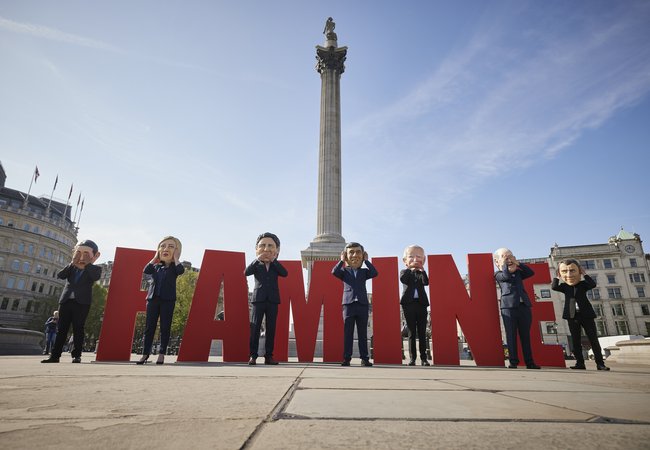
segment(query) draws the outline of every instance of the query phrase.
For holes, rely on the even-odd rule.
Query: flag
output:
[[[36,182],[38,177],[40,176],[40,174],[37,166],[35,167],[34,176],[34,182]]]
[[[70,193],[69,191],[68,202],[70,199],[72,194],[73,188],[73,184],[71,184]]]
[[[78,198],[77,206],[79,206],[79,204],[81,200],[81,191]]]
[[[54,185],[53,190],[53,192],[56,188],[58,181],[58,174],[57,174]]]

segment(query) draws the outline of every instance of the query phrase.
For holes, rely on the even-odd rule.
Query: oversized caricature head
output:
[[[170,264],[176,259],[178,262],[182,249],[182,245],[179,239],[172,236],[166,236],[160,241],[158,245],[157,252],[158,259],[166,265]]]
[[[360,244],[356,242],[349,242],[345,247],[345,261],[350,268],[356,269],[360,268],[367,256],[365,252],[364,247]]]
[[[417,245],[411,245],[404,249],[403,260],[407,268],[412,269],[419,270],[423,269],[424,264],[426,260],[425,252],[423,248]]]
[[[571,286],[577,285],[580,282],[583,271],[578,261],[574,259],[565,259],[559,263],[557,274],[565,283]]]
[[[93,264],[100,255],[97,244],[91,240],[85,240],[78,243],[73,250],[73,263],[76,267],[80,269],[84,269],[88,264]]]

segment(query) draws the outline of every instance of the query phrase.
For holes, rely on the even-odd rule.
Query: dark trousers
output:
[[[144,337],[143,354],[147,355],[151,354],[151,350],[154,336],[158,320],[160,320],[160,338],[161,344],[159,354],[166,354],[167,349],[170,337],[172,320],[175,305],[175,301],[171,300],[161,300],[158,296],[147,301],[146,314],[146,323]]]
[[[574,319],[567,319],[568,324],[571,336],[573,352],[578,365],[584,365],[584,357],[582,352],[581,333],[581,329],[583,327],[593,350],[596,363],[600,365],[604,365],[604,361],[601,348],[598,340],[595,322],[594,318],[586,318],[582,316],[580,312],[576,312]]]
[[[415,361],[417,353],[416,350],[416,335],[417,333],[420,353],[420,359],[423,361],[427,360],[427,345],[426,328],[428,316],[427,307],[421,303],[417,302],[409,302],[402,306],[409,334],[408,333],[410,361]]]
[[[84,340],[84,326],[90,308],[90,304],[81,304],[72,299],[69,299],[59,305],[59,313],[58,330],[55,342],[51,354],[52,358],[60,358],[65,344],[66,344],[68,332],[71,325],[73,330],[73,337],[74,347],[71,353],[73,358],[81,357]]]
[[[358,302],[354,302],[343,306],[344,334],[344,350],[343,357],[345,361],[351,361],[354,336],[354,329],[356,325],[360,358],[364,360],[369,360],[367,336],[367,331],[369,311],[369,306],[360,304]]]
[[[278,310],[278,304],[267,302],[257,302],[252,304],[252,308],[250,326],[250,330],[249,351],[250,357],[258,358],[259,343],[262,321],[266,317],[265,340],[265,358],[272,358],[274,349],[274,342],[276,325]]]
[[[520,304],[517,308],[505,308],[501,309],[501,313],[504,325],[509,355],[509,360],[512,365],[516,365],[519,363],[517,339],[518,335],[522,345],[522,351],[526,365],[530,365],[534,364],[534,360],[532,354],[530,339],[530,330],[532,322],[532,315],[529,307],[524,304]]]

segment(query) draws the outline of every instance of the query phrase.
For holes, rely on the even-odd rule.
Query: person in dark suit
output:
[[[49,358],[41,361],[43,363],[58,363],[67,339],[68,332],[71,325],[73,329],[73,338],[74,346],[72,353],[72,363],[80,363],[84,340],[84,326],[90,307],[92,299],[92,286],[101,277],[101,268],[93,264],[100,255],[96,243],[90,240],[85,240],[75,245],[72,261],[57,274],[59,279],[65,279],[66,283],[59,300],[59,319],[57,336]]]
[[[598,337],[595,322],[596,314],[586,295],[587,291],[596,287],[596,283],[584,270],[578,261],[574,259],[565,259],[558,264],[557,276],[553,278],[551,288],[564,294],[565,299],[562,317],[567,320],[571,335],[573,352],[577,363],[570,369],[585,370],[586,368],[582,351],[581,336],[581,329],[584,328],[593,350],[598,370],[611,370],[605,365]]]
[[[523,280],[534,275],[534,271],[526,265],[518,261],[508,248],[500,248],[493,253],[495,264],[500,270],[495,273],[495,278],[501,290],[501,301],[500,308],[505,330],[509,356],[509,368],[516,369],[519,362],[518,356],[517,335],[521,341],[525,364],[528,369],[541,369],[534,361],[530,341],[530,330],[532,323],[532,317],[531,310],[532,304],[524,288]]]
[[[425,367],[430,365],[427,358],[427,343],[426,329],[427,325],[429,300],[424,287],[429,285],[429,280],[426,272],[423,267],[426,260],[424,249],[416,245],[411,245],[404,250],[403,260],[407,268],[400,271],[400,280],[404,286],[400,302],[402,307],[408,330],[410,361],[408,365],[414,366],[416,359],[416,334],[418,338],[421,364]]]
[[[42,355],[48,355],[53,347],[55,340],[57,331],[59,316],[59,311],[54,311],[52,316],[49,317],[45,323],[45,327],[46,345]]]
[[[143,340],[143,354],[141,358],[136,364],[141,365],[147,362],[151,352],[155,331],[159,319],[160,321],[160,349],[156,364],[163,364],[169,342],[173,315],[176,299],[176,278],[184,273],[184,266],[179,262],[182,246],[180,240],[172,236],[167,236],[160,241],[154,258],[145,266],[143,273],[147,276],[148,285],[145,330]]]
[[[378,272],[368,259],[368,255],[361,244],[354,242],[349,242],[341,254],[341,259],[332,270],[332,274],[343,281],[344,285],[342,302],[343,308],[344,330],[344,349],[342,366],[349,366],[351,361],[355,324],[357,329],[358,345],[362,366],[371,367],[372,363],[369,360],[367,337],[367,331],[369,312],[369,304],[366,286],[366,281],[377,276]],[[360,267],[365,264],[365,268]]]
[[[250,335],[249,348],[250,352],[249,365],[256,365],[262,321],[266,319],[265,336],[265,365],[277,365],[278,363],[273,357],[276,323],[280,298],[278,282],[278,277],[286,277],[289,273],[277,260],[280,249],[280,239],[273,233],[266,232],[258,236],[256,243],[256,258],[245,270],[245,276],[254,276],[255,284],[252,296],[252,309],[250,325]]]

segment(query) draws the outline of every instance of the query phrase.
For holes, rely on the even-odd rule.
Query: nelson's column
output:
[[[313,260],[338,260],[345,245],[345,240],[341,233],[342,214],[341,199],[341,126],[340,103],[340,78],[344,70],[344,63],[346,59],[347,47],[338,47],[334,21],[331,17],[327,19],[323,33],[326,39],[324,46],[316,45],[316,70],[321,74],[320,130],[318,191],[317,234],[307,249],[301,251],[302,266],[307,268],[310,276]]]

